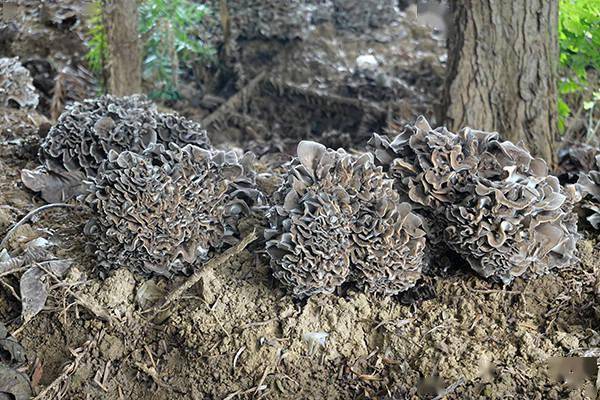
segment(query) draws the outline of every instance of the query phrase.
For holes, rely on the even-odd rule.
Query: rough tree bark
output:
[[[448,37],[448,69],[443,108],[443,119],[451,130],[469,126],[476,129],[498,131],[503,138],[516,142],[523,141],[528,149],[553,165],[555,161],[554,145],[557,133],[558,120],[556,83],[558,56],[558,0],[450,0],[451,20]]]
[[[104,0],[104,8],[109,55],[108,70],[108,93],[119,96],[129,95],[141,92],[141,54],[138,35],[138,10],[136,0]]]

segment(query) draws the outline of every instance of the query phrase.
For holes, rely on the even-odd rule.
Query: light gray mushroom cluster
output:
[[[33,84],[33,81],[28,70],[20,63],[18,58],[0,58],[0,105],[4,107],[10,107],[15,105],[21,108],[35,108],[38,104],[38,95]]]
[[[517,276],[530,276],[544,273],[551,269],[569,265],[575,261],[575,244],[578,238],[575,213],[571,212],[578,196],[574,186],[561,187],[556,177],[548,175],[548,168],[543,160],[533,158],[524,148],[499,139],[498,134],[464,128],[458,135],[443,128],[433,130],[422,116],[414,126],[409,126],[392,140],[375,134],[369,142],[377,163],[385,167],[395,179],[397,189],[414,203],[423,208],[424,214],[430,217],[431,232],[442,232],[441,237],[449,247],[467,260],[472,268],[483,276],[509,283]]]
[[[275,277],[291,290],[295,297],[304,297],[319,293],[331,293],[346,281],[352,281],[367,291],[387,295],[396,294],[414,285],[420,275],[425,244],[425,232],[422,228],[423,220],[412,212],[409,204],[399,202],[391,179],[387,179],[381,168],[374,166],[372,155],[353,156],[340,149],[335,151],[315,142],[303,141],[298,145],[297,156],[292,162],[283,185],[273,196],[275,205],[269,211],[270,229],[265,231],[266,245]]]
[[[237,240],[237,220],[249,211],[250,199],[256,200],[252,173],[247,170],[246,159],[239,160],[235,153],[209,150],[193,145],[180,147],[172,143],[167,146],[160,144],[151,144],[141,152],[109,150],[108,159],[102,163],[88,188],[85,202],[93,211],[95,217],[86,225],[85,232],[95,238],[95,252],[102,270],[108,270],[124,266],[143,272],[168,276],[174,273],[188,273],[197,261],[204,260],[211,249],[218,249],[224,244],[234,244]]]
[[[198,124],[176,114],[167,114],[158,112],[154,104],[143,96],[115,97],[106,95],[99,98],[86,100],[69,106],[41,144],[39,156],[43,166],[33,171],[26,170],[22,171],[22,182],[31,190],[41,192],[42,197],[49,202],[63,201],[82,193],[86,189],[82,183],[85,178],[96,176],[99,167],[111,151],[118,153],[124,151],[141,152],[150,145],[157,143],[174,143],[180,145],[191,144],[207,149],[211,147],[205,131]]]
[[[595,158],[596,164],[595,169],[593,169],[587,174],[581,174],[578,183],[578,185],[582,193],[585,197],[585,201],[583,203],[583,208],[587,209],[589,215],[587,217],[588,222],[596,229],[600,229],[600,153]]]

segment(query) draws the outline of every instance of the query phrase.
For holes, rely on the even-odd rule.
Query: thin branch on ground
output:
[[[204,270],[210,268],[217,268],[224,264],[232,258],[244,251],[246,247],[258,237],[255,230],[236,245],[228,249],[214,258],[210,260],[202,266],[181,285],[178,287],[166,297],[165,301],[159,305],[154,307],[155,314],[165,309],[168,305],[181,298],[186,291],[199,282],[204,275]]]

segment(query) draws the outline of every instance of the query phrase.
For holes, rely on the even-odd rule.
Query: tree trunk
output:
[[[498,131],[504,139],[516,142],[522,141],[532,153],[554,165],[555,159],[554,147],[558,126],[557,95],[556,87],[558,56],[558,0],[450,0],[451,20],[448,39],[448,69],[443,108],[444,119],[450,129],[456,130],[466,126],[483,130]]]
[[[138,12],[136,0],[105,0],[104,5],[109,57],[108,72],[109,70],[108,89],[109,93],[119,96],[129,95],[141,92],[141,63],[140,48],[138,36]]]

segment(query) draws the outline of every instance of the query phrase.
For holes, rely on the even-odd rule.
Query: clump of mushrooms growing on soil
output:
[[[319,293],[331,293],[349,279],[369,291],[389,295],[405,290],[415,284],[420,275],[425,244],[425,232],[422,228],[422,219],[412,212],[409,204],[400,202],[392,186],[393,182],[385,176],[381,168],[375,166],[371,155],[353,156],[340,149],[335,151],[315,142],[303,141],[298,145],[297,156],[292,162],[284,183],[275,196],[275,205],[269,210],[270,228],[265,233],[267,240],[267,251],[270,256],[274,275],[299,298]]]
[[[395,178],[397,189],[412,202],[420,207],[436,229],[430,229],[437,234],[433,240],[439,242],[443,240],[450,248],[467,260],[471,267],[483,276],[509,283],[517,276],[527,277],[569,265],[575,261],[575,244],[578,238],[576,220],[572,207],[580,198],[573,185],[562,187],[556,177],[549,175],[547,165],[543,160],[534,158],[523,148],[506,141],[501,141],[498,134],[464,128],[457,135],[444,128],[432,129],[422,116],[414,126],[408,126],[391,140],[375,134],[369,143],[377,161]]]
[[[596,228],[599,224],[600,172],[594,170],[581,178],[578,185],[563,186],[549,172],[544,160],[533,158],[525,148],[500,140],[498,134],[465,128],[456,134],[444,128],[432,129],[423,117],[391,138],[374,134],[369,143],[369,152],[357,155],[309,141],[302,141],[281,182],[272,196],[260,191],[253,168],[254,157],[250,152],[240,158],[236,153],[212,149],[205,131],[198,124],[177,115],[158,112],[151,102],[140,96],[118,98],[106,96],[71,105],[44,139],[39,152],[42,167],[21,171],[24,184],[50,202],[63,201],[75,197],[93,212],[86,229],[103,272],[125,265],[141,272],[167,276],[191,272],[197,263],[206,261],[209,253],[240,241],[239,219],[256,211],[269,220],[264,234],[273,274],[298,299],[320,293],[333,293],[347,281],[363,291],[386,296],[399,294],[415,285],[427,263],[426,256],[446,247],[466,260],[480,275],[509,284],[516,276],[531,277],[574,263],[578,216],[572,211],[582,192],[590,197],[586,207],[596,213],[588,219]]]

